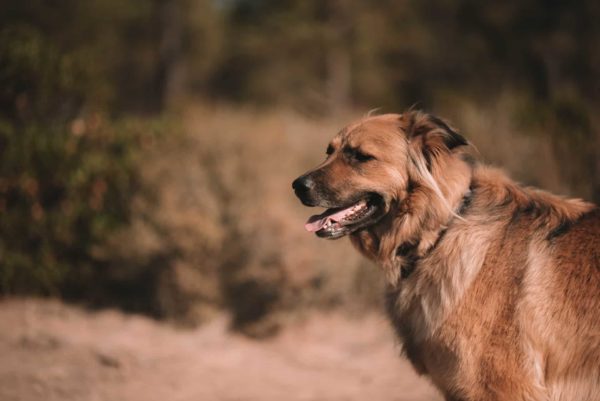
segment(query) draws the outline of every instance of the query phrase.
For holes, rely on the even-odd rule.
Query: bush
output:
[[[68,282],[89,273],[93,265],[93,249],[113,231],[128,220],[130,200],[137,190],[136,155],[141,145],[148,137],[145,127],[138,122],[111,123],[101,114],[87,107],[92,96],[87,93],[92,77],[75,56],[61,53],[33,29],[25,26],[10,26],[0,31],[0,145],[0,294],[25,293],[53,294],[68,290]]]

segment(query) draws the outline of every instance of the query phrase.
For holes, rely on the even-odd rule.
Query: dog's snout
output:
[[[292,186],[295,192],[300,194],[301,193],[307,193],[313,189],[315,185],[314,181],[313,180],[310,176],[302,176],[298,178],[292,183]]]

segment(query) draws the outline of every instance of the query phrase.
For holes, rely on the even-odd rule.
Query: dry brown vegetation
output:
[[[251,110],[235,110],[225,107],[195,106],[185,112],[182,135],[170,137],[150,150],[142,168],[146,186],[156,189],[154,202],[138,202],[132,225],[115,237],[107,255],[119,254],[110,273],[117,275],[143,261],[157,262],[156,288],[158,313],[185,323],[195,323],[206,320],[216,310],[227,307],[233,311],[235,326],[255,335],[267,334],[275,330],[287,311],[304,309],[311,306],[330,307],[345,304],[356,310],[377,302],[373,287],[377,287],[379,278],[374,268],[359,258],[345,241],[326,243],[306,234],[302,228],[308,212],[296,200],[291,190],[291,181],[302,169],[320,160],[329,137],[343,122],[344,118],[327,120],[306,118],[290,112],[257,113]]]

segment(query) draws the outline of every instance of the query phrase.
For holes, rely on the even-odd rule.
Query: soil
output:
[[[0,401],[63,400],[197,401],[202,400],[313,400],[434,401],[442,399],[425,379],[417,377],[408,362],[399,355],[399,349],[384,317],[374,314],[359,318],[350,318],[339,313],[315,314],[289,326],[278,335],[268,340],[254,340],[229,332],[226,317],[218,318],[196,329],[185,330],[141,316],[129,315],[114,310],[94,312],[55,301],[32,299],[8,299],[0,302]]]

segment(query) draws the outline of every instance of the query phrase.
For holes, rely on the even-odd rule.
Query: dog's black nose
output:
[[[300,177],[295,180],[292,184],[294,190],[296,195],[301,201],[304,205],[312,207],[317,205],[315,198],[317,196],[316,192],[317,184],[312,178],[309,174]]]
[[[292,186],[295,192],[299,195],[305,194],[311,191],[314,187],[314,181],[309,177],[311,176],[302,176],[298,178],[292,183]]]

